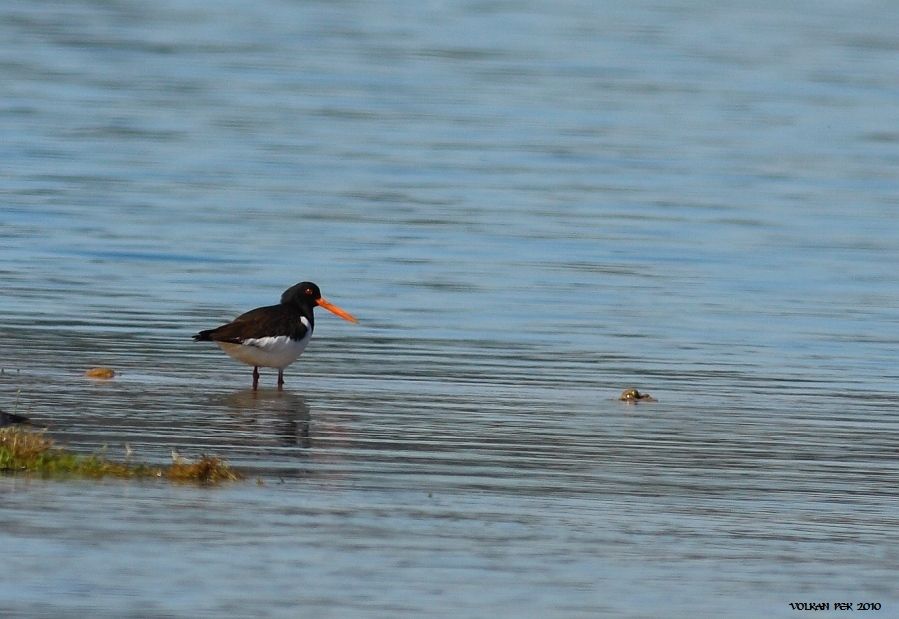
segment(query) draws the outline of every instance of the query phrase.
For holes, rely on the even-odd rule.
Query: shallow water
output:
[[[0,283],[0,409],[26,414],[74,449],[155,462],[207,452],[226,457],[250,481],[210,490],[148,482],[65,482],[0,477],[1,537],[7,565],[0,587],[0,615],[14,617],[481,616],[588,617],[797,616],[789,601],[879,601],[886,617],[897,609],[899,436],[897,181],[899,108],[894,83],[899,16],[889,3],[725,4],[640,2],[598,7],[595,3],[204,3],[176,0],[163,3],[11,3],[0,6],[0,56],[6,94],[0,103]],[[278,297],[284,288],[306,278],[362,320],[357,327],[319,311],[315,337],[279,393],[265,370],[260,393],[249,391],[250,371],[190,335]],[[631,407],[614,399],[631,384],[660,400]],[[83,371],[98,364],[118,370],[113,382],[86,381]]]

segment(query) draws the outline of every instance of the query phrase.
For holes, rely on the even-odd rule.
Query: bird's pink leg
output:
[[[257,390],[258,386],[259,376],[258,367],[254,365],[253,374],[253,384],[252,388],[254,391]]]

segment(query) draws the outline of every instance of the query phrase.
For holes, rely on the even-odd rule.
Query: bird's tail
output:
[[[211,335],[216,330],[214,329],[207,330],[201,331],[196,334],[192,336],[194,341],[210,341],[213,339]]]

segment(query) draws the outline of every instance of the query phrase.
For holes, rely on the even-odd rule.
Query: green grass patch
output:
[[[177,482],[211,485],[242,479],[242,475],[233,469],[223,460],[214,456],[204,455],[192,462],[180,460],[168,466],[158,466],[136,463],[111,461],[100,455],[78,455],[59,447],[44,432],[18,427],[0,428],[0,471],[8,473],[31,473],[47,477],[117,478],[128,479],[162,478]]]

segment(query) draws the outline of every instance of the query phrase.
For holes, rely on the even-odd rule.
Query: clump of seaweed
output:
[[[195,482],[205,485],[214,485],[226,481],[240,480],[240,474],[235,471],[223,460],[215,456],[203,454],[194,462],[176,462],[163,470],[163,476],[172,481],[181,482]]]
[[[641,401],[646,402],[657,402],[657,400],[647,393],[641,393],[636,388],[630,387],[624,389],[618,399],[629,404],[635,404]]]
[[[214,485],[227,481],[240,480],[242,476],[221,459],[214,456],[204,455],[192,463],[181,458],[169,466],[160,466],[115,462],[97,454],[84,456],[72,453],[58,446],[44,432],[18,427],[0,428],[0,472],[39,474],[46,477],[57,476],[72,476],[92,478],[114,477],[128,479],[151,478],[164,478],[175,482]]]

